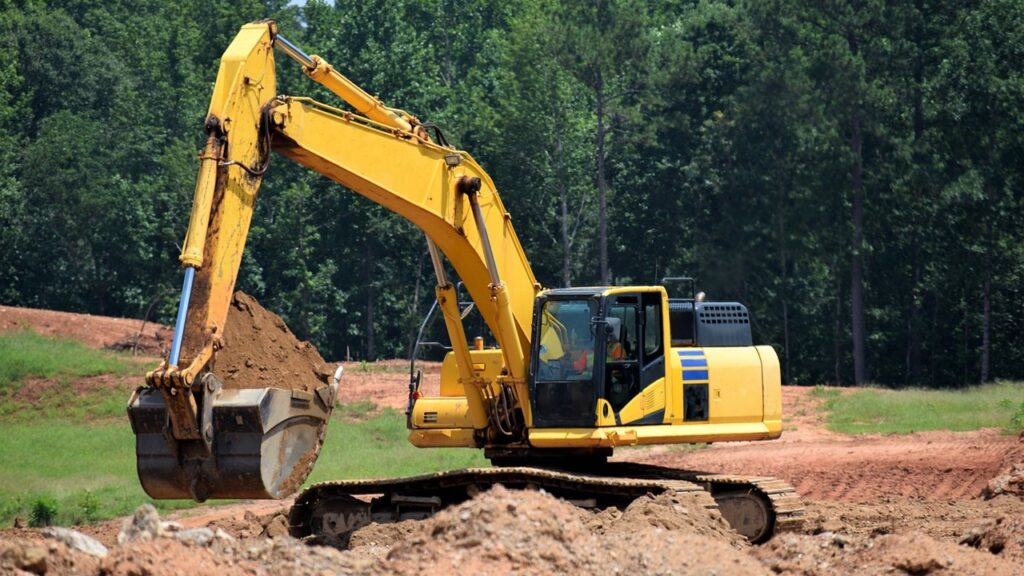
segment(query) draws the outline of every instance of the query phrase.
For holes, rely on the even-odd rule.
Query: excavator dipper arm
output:
[[[181,299],[170,356],[146,376],[147,386],[137,390],[129,404],[129,414],[137,439],[138,472],[145,490],[155,498],[282,497],[300,487],[315,461],[336,396],[337,379],[309,396],[287,386],[227,391],[210,371],[211,360],[223,345],[224,328],[258,192],[272,150],[338,182],[415,224],[426,235],[438,280],[437,295],[453,345],[473,428],[483,430],[490,426],[495,395],[527,398],[526,371],[534,297],[539,288],[494,184],[469,154],[432,143],[417,119],[404,112],[388,108],[333,69],[320,57],[307,55],[279,35],[272,21],[245,24],[223,55],[205,125],[207,140],[202,152],[188,230],[180,258],[185,271]],[[453,283],[447,280],[439,253],[444,254],[458,274],[501,347],[505,365],[497,383],[474,377]],[[305,74],[351,104],[357,114],[305,99],[276,95],[274,47],[301,63]],[[530,425],[529,402],[517,402],[525,426]]]

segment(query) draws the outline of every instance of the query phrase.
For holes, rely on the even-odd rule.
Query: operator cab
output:
[[[592,427],[596,425],[598,402],[604,400],[605,417],[613,417],[647,385],[664,376],[664,352],[662,338],[662,293],[653,287],[629,289],[579,288],[551,290],[540,296],[535,307],[533,348],[531,358],[530,386],[534,425],[540,427]]]
[[[635,404],[623,412],[624,408],[658,380],[666,377],[666,360],[671,350],[680,348],[749,347],[752,343],[748,310],[738,302],[705,302],[700,294],[691,297],[665,299],[661,287],[593,287],[548,290],[538,297],[535,305],[529,382],[534,427],[590,428],[601,425],[661,424],[664,413],[653,413],[638,420],[620,414],[636,414]],[[669,322],[669,340],[665,341],[663,321]],[[705,394],[703,414],[707,414]]]

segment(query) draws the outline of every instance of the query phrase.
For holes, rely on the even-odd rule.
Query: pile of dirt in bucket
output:
[[[308,342],[300,341],[289,329],[280,317],[261,306],[253,297],[238,290],[233,296],[223,337],[223,347],[215,356],[213,371],[223,382],[226,389],[246,389],[272,387],[288,389],[299,389],[311,392],[329,382],[333,367],[327,364],[313,345]]]

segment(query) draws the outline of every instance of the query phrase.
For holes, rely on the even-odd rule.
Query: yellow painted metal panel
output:
[[[695,443],[733,441],[748,441],[768,439],[772,436],[767,426],[760,422],[722,424],[690,423],[686,425],[677,425],[623,426],[591,429],[579,428],[548,428],[530,429],[529,434],[529,441],[532,446],[539,448],[576,448],[683,443]]]
[[[639,394],[631,399],[619,412],[619,418],[621,422],[626,423],[642,419],[644,415],[643,404],[643,394]],[[614,420],[609,424],[613,425],[615,424]]]
[[[710,424],[723,423],[762,422],[764,405],[763,401],[761,364],[759,355],[753,347],[735,347],[713,348],[702,348],[708,363],[709,387],[709,402]]]
[[[411,444],[418,447],[467,447],[474,448],[478,447],[474,435],[473,429],[457,428],[453,429],[423,430],[415,430],[411,431],[408,438]]]
[[[596,403],[596,418],[597,426],[613,426],[616,424],[615,417],[615,413],[607,399],[599,398]]]
[[[499,376],[503,362],[503,358],[500,350],[494,349],[487,349],[483,350],[469,350],[472,366],[472,372],[475,377],[490,382]],[[459,372],[457,367],[454,353],[449,352],[445,357],[442,363],[440,379],[440,396],[446,397],[465,396],[465,391],[462,384],[459,380]]]
[[[201,203],[207,206],[212,205],[203,251],[203,265],[197,271],[183,340],[181,365],[187,365],[197,358],[202,358],[204,348],[210,350],[212,336],[222,335],[251,219],[254,203],[261,178],[250,175],[237,164],[217,168],[213,201]],[[273,48],[268,23],[245,25],[225,52],[221,60],[209,114],[217,118],[230,140],[225,160],[248,166],[259,165],[259,125],[261,108],[276,96]]]
[[[660,378],[646,387],[636,396],[627,403],[619,412],[620,422],[627,424],[665,410],[665,378]]]
[[[442,397],[420,398],[415,402],[412,414],[412,424],[414,429],[427,428],[431,429],[444,428],[474,428],[470,412],[470,406],[465,396],[462,397]]]
[[[780,364],[776,353],[771,346],[757,346],[756,348],[762,364],[762,376],[764,400],[764,420],[773,433],[773,437],[779,437],[782,432],[782,401]]]

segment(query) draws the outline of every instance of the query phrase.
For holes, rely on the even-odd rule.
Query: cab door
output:
[[[608,298],[606,316],[613,329],[606,331],[604,383],[601,395],[608,403],[615,416],[615,425],[630,424],[659,424],[664,420],[665,397],[664,392],[665,358],[662,323],[662,301],[660,292],[639,292],[615,295]]]

